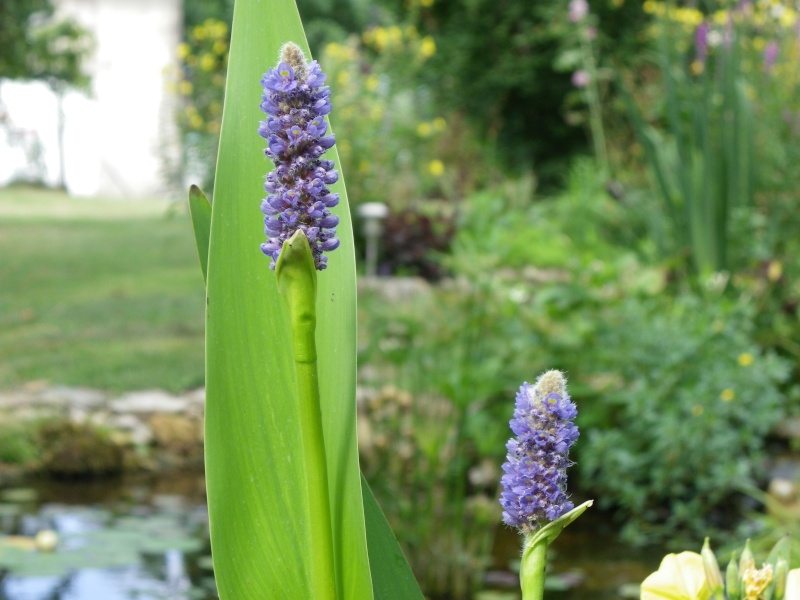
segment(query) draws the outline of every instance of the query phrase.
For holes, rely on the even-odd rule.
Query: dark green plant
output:
[[[591,353],[599,374],[613,375],[617,382],[601,396],[611,428],[589,430],[578,457],[584,485],[589,485],[605,507],[618,507],[625,520],[622,533],[631,541],[649,543],[663,539],[679,540],[680,534],[699,536],[713,529],[729,527],[737,515],[732,499],[744,486],[758,481],[766,436],[786,412],[785,398],[778,387],[789,375],[789,363],[770,352],[762,352],[752,339],[752,315],[747,306],[731,306],[690,296],[667,299],[655,296],[649,301],[626,301],[603,312],[603,326]]]
[[[23,466],[27,466],[37,459],[38,455],[38,451],[35,438],[35,433],[32,427],[23,423],[10,422],[5,420],[0,422],[0,463]]]
[[[548,186],[560,180],[569,157],[588,148],[587,139],[583,132],[567,123],[563,115],[564,98],[574,89],[570,74],[555,68],[563,39],[575,34],[567,19],[567,3],[560,0],[537,1],[519,0],[400,1],[392,0],[384,3],[393,7],[398,21],[410,20],[424,34],[433,36],[438,51],[422,75],[444,110],[462,112],[507,168],[518,173],[535,168],[543,183]],[[645,17],[637,3],[597,3],[598,44],[613,56],[630,57],[641,43],[637,38],[639,28]]]

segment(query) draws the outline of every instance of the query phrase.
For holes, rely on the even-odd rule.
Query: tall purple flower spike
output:
[[[261,245],[261,251],[272,259],[270,266],[274,270],[284,242],[298,229],[303,231],[309,242],[317,270],[326,269],[327,256],[322,254],[336,249],[340,242],[334,233],[340,219],[329,210],[339,203],[339,195],[330,191],[327,186],[337,182],[338,176],[333,161],[320,159],[322,155],[335,144],[334,135],[325,135],[328,127],[324,117],[331,111],[329,87],[324,85],[326,78],[317,62],[307,63],[304,54],[296,44],[289,42],[282,47],[278,67],[271,68],[261,81],[264,91],[260,107],[268,116],[267,121],[260,123],[258,133],[268,141],[264,154],[273,161],[275,169],[267,174],[264,188],[268,195],[261,203],[267,241]]]
[[[566,391],[566,380],[561,372],[553,370],[543,373],[534,386],[524,383],[517,394],[514,416],[509,425],[515,436],[507,444],[507,460],[503,465],[501,504],[503,508],[503,519],[506,524],[519,528],[522,533],[531,533],[573,509],[574,505],[568,498],[566,491],[566,468],[572,464],[568,457],[569,448],[578,440],[579,432],[573,421],[577,414],[576,406],[571,401]]]

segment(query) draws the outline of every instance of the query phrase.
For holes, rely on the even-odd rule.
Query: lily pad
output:
[[[31,488],[12,488],[0,492],[0,497],[4,502],[17,503],[28,503],[35,502],[38,497],[37,491]]]

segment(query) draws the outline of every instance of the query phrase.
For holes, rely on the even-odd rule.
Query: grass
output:
[[[0,188],[0,389],[12,389],[34,379],[57,384],[94,387],[115,392],[156,387],[175,392],[200,386],[204,383],[204,292],[190,222],[184,211],[169,211],[169,204],[163,201],[74,199],[58,192],[26,188]]]

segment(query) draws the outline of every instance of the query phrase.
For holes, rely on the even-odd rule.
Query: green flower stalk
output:
[[[515,411],[510,426],[516,437],[509,440],[507,460],[503,466],[501,504],[504,510],[503,519],[506,524],[517,527],[524,538],[520,575],[523,600],[542,600],[544,587],[547,547],[567,525],[577,518],[592,502],[587,502],[576,508],[566,495],[566,468],[571,464],[568,458],[568,451],[578,438],[578,430],[573,421],[578,411],[566,392],[566,381],[561,371],[551,370],[542,375],[534,386],[524,383],[517,394]]]
[[[322,253],[336,249],[340,241],[333,236],[338,219],[328,209],[338,204],[338,195],[330,193],[326,186],[339,178],[332,162],[320,160],[321,155],[335,143],[332,135],[325,136],[327,125],[323,117],[331,110],[329,89],[323,85],[325,78],[317,62],[307,63],[299,47],[289,41],[281,50],[278,66],[269,70],[262,80],[264,91],[261,107],[269,116],[268,121],[261,123],[258,133],[269,141],[265,153],[275,163],[275,170],[267,174],[265,190],[270,194],[261,204],[268,241],[261,250],[272,258],[271,267],[275,269],[278,287],[288,307],[292,333],[293,355],[300,412],[301,435],[307,473],[307,493],[310,510],[312,561],[311,579],[316,599],[337,599],[337,586],[326,454],[320,399],[316,343],[316,305],[317,271],[326,268],[327,257]]]

